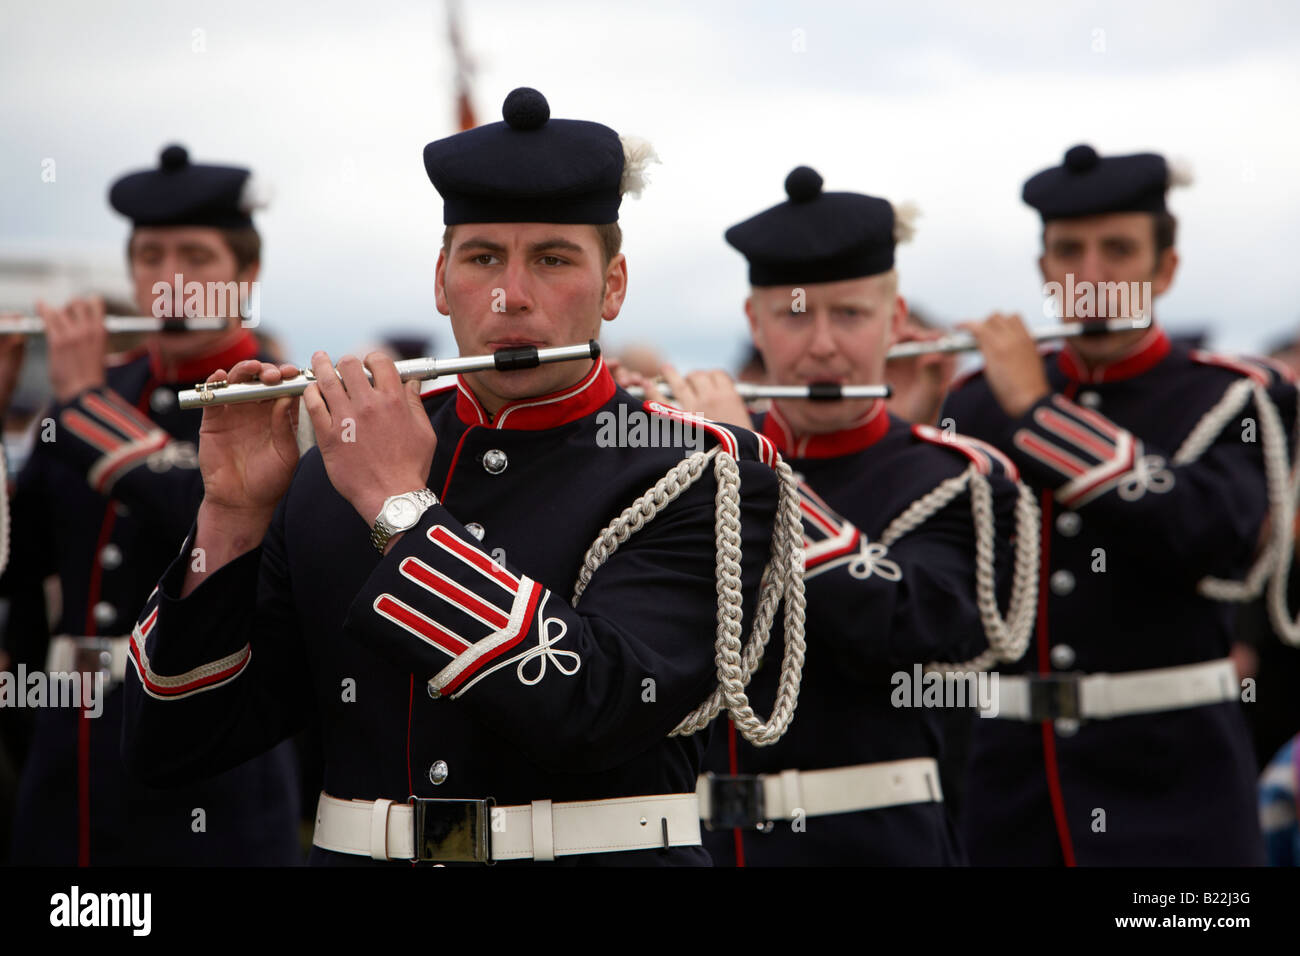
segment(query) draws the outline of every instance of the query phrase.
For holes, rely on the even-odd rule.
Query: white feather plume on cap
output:
[[[1168,171],[1168,188],[1191,186],[1194,181],[1194,174],[1190,162],[1183,158],[1175,158],[1166,160]]]
[[[643,189],[648,183],[647,167],[651,163],[661,162],[650,142],[640,137],[619,135],[624,153],[624,167],[620,184],[620,193],[639,198]]]
[[[246,213],[251,213],[256,210],[268,208],[273,195],[273,190],[268,182],[260,178],[255,173],[250,173],[243,185],[239,200],[239,208]]]
[[[894,216],[893,238],[896,243],[908,242],[914,238],[916,231],[916,220],[920,217],[921,213],[918,205],[910,200],[897,204],[893,204]]]

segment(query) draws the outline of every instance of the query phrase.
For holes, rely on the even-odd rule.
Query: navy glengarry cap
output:
[[[135,226],[203,226],[219,228],[240,228],[253,226],[251,212],[266,204],[255,193],[250,171],[246,168],[191,164],[186,148],[178,145],[170,145],[162,151],[158,168],[130,173],[118,179],[109,190],[109,201],[114,209],[131,220]]]
[[[616,222],[623,191],[638,191],[624,181],[625,147],[618,134],[606,125],[588,121],[551,118],[549,104],[540,92],[523,86],[511,92],[503,102],[503,121],[470,129],[428,144],[423,153],[427,175],[444,200],[444,224],[449,225],[472,222],[535,222],[600,225]]]
[[[893,269],[897,222],[894,208],[888,200],[855,193],[823,193],[823,178],[810,167],[800,166],[789,173],[784,184],[789,199],[726,230],[725,240],[748,259],[750,285],[763,286],[827,282],[866,277]],[[910,237],[910,223],[904,224],[907,235],[896,238]]]
[[[1166,212],[1165,195],[1168,187],[1190,183],[1190,176],[1173,168],[1162,155],[1151,153],[1102,157],[1090,146],[1081,144],[1073,147],[1065,153],[1062,165],[1043,170],[1025,182],[1022,193],[1023,200],[1038,211],[1044,221],[1120,212]]]

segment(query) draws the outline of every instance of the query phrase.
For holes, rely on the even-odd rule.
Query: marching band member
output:
[[[1234,359],[1173,343],[1162,327],[1068,339],[1063,348],[1040,355],[1018,316],[997,315],[966,327],[979,340],[986,367],[951,393],[944,411],[963,430],[1001,448],[1041,496],[1043,587],[1033,643],[1022,665],[1003,672],[998,719],[977,721],[964,830],[973,863],[1049,865],[1252,865],[1264,860],[1255,804],[1255,763],[1240,707],[1241,686],[1228,658],[1234,609],[1213,599],[1250,569],[1270,507],[1266,471],[1277,456],[1285,486],[1286,441],[1295,420],[1296,390],[1274,369],[1256,360]],[[1049,290],[1077,289],[1062,304],[1095,309],[1111,283],[1165,293],[1176,271],[1175,221],[1165,205],[1166,190],[1179,179],[1162,156],[1151,154],[1103,157],[1082,144],[1025,183],[1022,198],[1043,217],[1041,272]]]
[[[100,674],[105,698],[92,709],[42,708],[19,788],[12,849],[14,863],[70,865],[170,864],[291,864],[299,861],[297,771],[290,746],[256,757],[200,783],[165,791],[143,786],[126,775],[120,756],[125,674],[132,621],[194,519],[203,488],[196,460],[197,420],[177,407],[177,389],[259,352],[250,332],[242,326],[237,303],[229,303],[223,330],[158,333],[135,353],[108,358],[101,300],[76,299],[61,309],[37,306],[45,322],[54,404],[41,418],[30,459],[19,476],[13,503],[13,563],[2,584],[9,593],[38,591],[44,578],[57,573],[61,588],[59,616],[47,657],[50,673]],[[250,215],[254,202],[248,169],[194,164],[181,146],[165,148],[158,168],[125,175],[111,187],[110,203],[133,223],[127,250],[136,304],[143,314],[181,316],[173,290],[192,284],[253,282],[259,273],[260,240]],[[160,286],[171,290],[155,312]]]
[[[705,865],[694,789],[704,743],[698,736],[671,734],[718,683],[712,631],[753,612],[773,533],[779,488],[772,443],[747,431],[700,423],[702,451],[642,446],[601,432],[610,419],[679,415],[631,400],[599,359],[467,374],[424,394],[402,384],[391,361],[379,352],[360,360],[314,355],[315,382],[302,395],[319,443],[298,462],[289,398],[206,410],[198,455],[206,489],[191,536],[143,610],[133,636],[124,753],[137,774],[156,784],[178,783],[247,759],[312,721],[322,726],[326,764],[311,861],[331,866],[381,861],[552,860],[588,865]],[[436,268],[435,294],[463,356],[587,341],[620,312],[628,282],[617,215],[624,191],[639,191],[649,147],[593,122],[553,118],[540,92],[522,87],[506,98],[501,121],[430,143],[424,168],[444,201],[445,237]],[[248,361],[230,369],[229,381],[276,383],[293,369]],[[724,562],[715,535],[719,523],[733,536]],[[735,596],[718,609],[723,578]]]
[[[921,707],[921,687],[910,688],[930,662],[965,661],[988,651],[983,623],[997,617],[995,642],[1008,654],[1016,641],[1000,618],[992,571],[1009,580],[1009,536],[1017,503],[1014,467],[999,452],[972,440],[891,415],[883,399],[824,401],[777,399],[756,425],[801,475],[809,660],[805,669],[797,717],[787,736],[773,746],[751,747],[728,725],[720,728],[699,786],[714,863],[747,865],[958,864],[964,857],[944,804],[938,764],[945,759],[944,701]],[[799,166],[786,179],[787,200],[729,229],[725,238],[748,259],[751,292],[744,306],[750,330],[771,384],[874,383],[885,381],[885,351],[903,331],[907,315],[894,265],[895,242],[910,237],[911,223],[884,199],[854,193],[824,192],[819,174]],[[685,378],[665,369],[676,402],[714,418],[748,424],[749,416],[725,373],[697,372]],[[769,700],[776,688],[776,668],[769,661],[755,677],[755,698]],[[983,523],[989,578],[977,586],[976,526]],[[894,394],[901,407],[937,409],[936,395]],[[912,376],[917,387],[941,394],[943,381],[927,372]],[[1026,586],[1032,591],[1034,564],[1021,561]],[[1032,595],[1020,594],[1019,607],[1032,607]],[[1030,521],[1035,517],[1031,499],[1023,501]]]

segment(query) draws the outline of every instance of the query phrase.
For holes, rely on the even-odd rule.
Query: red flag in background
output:
[[[466,90],[462,89],[458,92],[457,101],[459,126],[461,131],[469,130],[477,125],[472,105]]]
[[[459,3],[455,0],[447,0],[448,32],[455,67],[456,107],[459,130],[465,131],[478,125],[470,95],[470,83],[473,67],[472,63],[465,51],[460,30]]]

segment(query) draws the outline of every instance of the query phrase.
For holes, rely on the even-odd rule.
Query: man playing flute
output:
[[[238,300],[226,299],[224,330],[155,333],[135,353],[109,357],[101,300],[76,299],[59,309],[37,306],[45,325],[54,404],[40,419],[31,457],[19,476],[12,506],[14,559],[0,584],[10,595],[39,592],[46,577],[58,575],[61,597],[52,640],[44,621],[8,624],[4,646],[31,671],[77,674],[84,685],[80,706],[37,709],[30,752],[20,782],[12,849],[14,863],[51,865],[291,864],[301,860],[297,833],[299,808],[296,762],[290,745],[227,767],[209,779],[166,791],[144,786],[126,774],[120,755],[128,634],[137,613],[194,520],[203,489],[196,458],[198,420],[177,407],[177,390],[259,352],[251,332],[241,324]],[[144,315],[182,316],[176,290],[193,283],[237,288],[258,278],[261,240],[251,217],[258,198],[249,169],[191,163],[184,148],[173,145],[163,150],[158,168],[130,173],[115,182],[108,195],[113,208],[133,223],[127,250],[136,306]],[[167,288],[167,300],[159,302],[156,289]]]
[[[977,721],[963,831],[974,863],[1001,865],[1252,865],[1264,863],[1255,799],[1255,762],[1240,707],[1243,692],[1229,656],[1234,608],[1218,598],[1245,599],[1253,589],[1237,584],[1286,521],[1265,527],[1271,489],[1286,496],[1288,447],[1296,412],[1296,390],[1282,374],[1259,360],[1229,358],[1173,342],[1148,308],[1150,329],[1072,338],[1041,355],[1018,316],[998,315],[966,327],[979,341],[986,366],[949,395],[944,411],[960,429],[996,445],[1018,465],[1041,499],[1043,580],[1033,642],[1022,664],[1003,671],[998,719]],[[1164,200],[1179,177],[1156,153],[1105,157],[1082,144],[1025,183],[1022,198],[1043,217],[1041,271],[1047,291],[1082,290],[1061,303],[1072,308],[1094,295],[1091,319],[1110,288],[1147,287],[1146,304],[1169,289],[1176,270],[1175,221]],[[1276,549],[1269,545],[1256,568],[1263,572]]]
[[[788,735],[771,747],[750,747],[727,722],[714,742],[700,790],[712,830],[705,840],[717,864],[748,865],[952,865],[965,858],[945,808],[938,765],[945,759],[946,708],[961,707],[972,721],[979,688],[974,659],[991,653],[990,642],[1009,655],[1018,641],[1001,618],[995,576],[1008,584],[1017,499],[1016,472],[1003,455],[982,443],[893,416],[882,399],[823,401],[778,398],[756,424],[802,477],[809,659],[804,673],[798,715]],[[886,349],[903,333],[907,312],[895,268],[895,242],[911,236],[911,223],[887,200],[856,193],[824,191],[820,174],[799,166],[786,179],[787,200],[727,230],[726,239],[748,259],[751,290],[744,309],[770,385],[867,384],[884,382]],[[749,414],[722,373],[696,373],[684,378],[668,372],[677,402],[720,420],[749,423]],[[910,409],[936,408],[942,385],[929,375],[918,375],[915,391],[894,396]],[[755,678],[755,699],[768,701],[776,691],[777,670],[769,660]],[[1034,563],[1022,561],[1020,607],[1032,606]],[[941,662],[955,663],[965,676],[949,683],[924,668]],[[977,583],[977,527],[983,535],[988,576]],[[1021,509],[1033,524],[1032,500]],[[952,697],[959,686],[969,700]]]
[[[316,381],[302,395],[319,444],[298,461],[289,399],[206,409],[198,454],[206,490],[191,537],[142,612],[133,637],[125,757],[139,775],[158,784],[191,780],[261,752],[312,721],[321,726],[326,760],[311,861],[324,865],[520,860],[606,865],[705,865],[694,790],[704,742],[696,735],[669,736],[718,682],[714,651],[721,579],[738,595],[724,610],[751,619],[772,533],[779,490],[772,444],[745,430],[702,424],[704,455],[598,440],[607,417],[652,414],[617,388],[601,359],[466,374],[421,395],[380,352],[361,360],[314,354]],[[463,355],[585,343],[621,311],[629,275],[616,219],[624,191],[639,191],[648,149],[595,122],[553,119],[541,93],[523,87],[508,96],[501,121],[430,143],[424,168],[444,201],[445,240],[436,265],[435,293]],[[745,492],[727,521],[737,544],[724,570],[715,537],[719,487],[729,460]],[[230,380],[276,383],[292,369],[248,361],[230,369]]]

